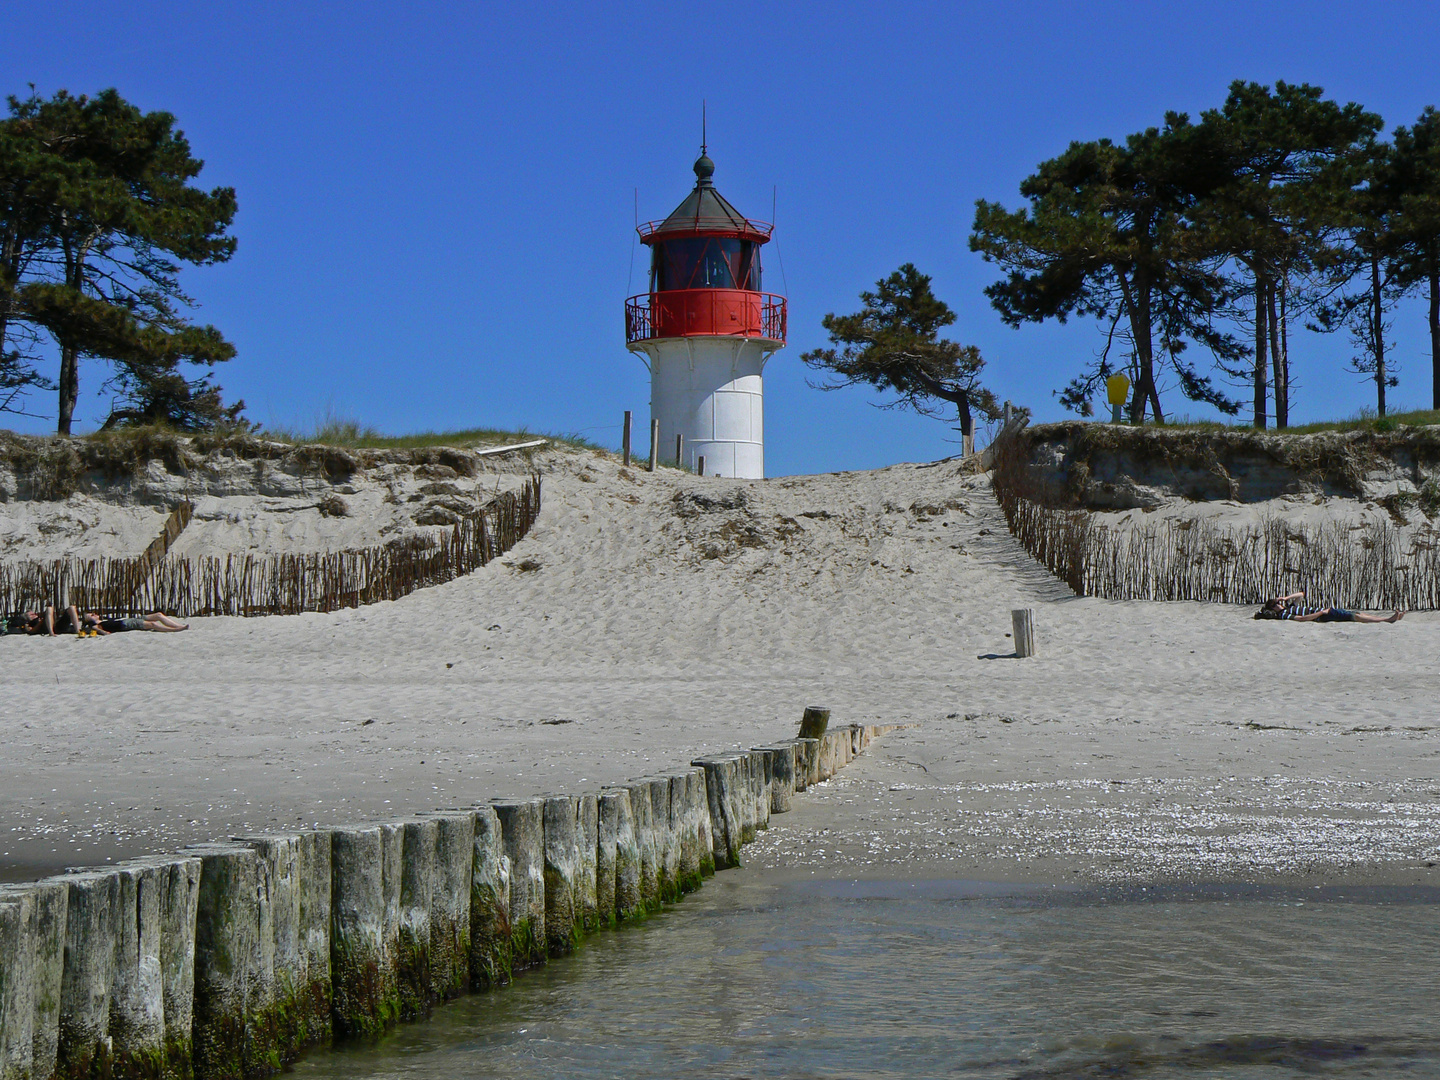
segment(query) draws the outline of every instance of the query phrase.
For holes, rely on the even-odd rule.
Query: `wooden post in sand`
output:
[[[649,456],[649,471],[653,473],[657,469],[658,459],[659,433],[659,419],[652,419],[651,426],[650,451]]]
[[[705,475],[705,455],[700,455],[697,459],[697,475],[701,476]]]
[[[624,413],[622,443],[623,465],[628,467],[631,462],[632,411],[626,409]]]
[[[56,1073],[67,920],[68,888],[64,876],[26,884],[0,885],[0,1074],[49,1078]],[[29,1016],[25,1015],[27,998],[30,1003]]]
[[[1012,625],[1016,656],[1022,658],[1034,656],[1033,609],[1017,609],[1012,611]]]
[[[807,739],[820,739],[824,734],[828,725],[830,709],[822,707],[811,706],[805,708],[799,731],[799,737]]]
[[[28,1078],[34,1075],[35,967],[35,942],[29,931],[34,921],[35,902],[30,895],[18,891],[0,897],[0,1077]],[[53,1067],[45,1075],[53,1073]]]
[[[684,437],[682,433],[677,433],[676,438],[676,444],[675,463],[677,468],[683,468],[683,453]]]

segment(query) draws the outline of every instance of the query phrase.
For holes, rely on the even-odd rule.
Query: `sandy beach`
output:
[[[1440,713],[1436,669],[1440,615],[1414,612],[1396,626],[1255,623],[1251,608],[1076,599],[1011,539],[985,480],[949,463],[745,482],[623,468],[610,456],[586,453],[547,458],[543,512],[532,534],[504,557],[468,577],[388,603],[320,616],[197,619],[187,634],[125,634],[97,640],[5,638],[0,813],[0,879],[16,880],[241,832],[361,820],[518,794],[582,790],[682,763],[699,754],[790,736],[805,704],[829,705],[835,722],[914,723],[805,798],[753,848],[752,863],[785,873],[1107,883],[1148,880],[1419,883],[1440,882]],[[1013,659],[1009,611],[1034,608],[1038,656]]]

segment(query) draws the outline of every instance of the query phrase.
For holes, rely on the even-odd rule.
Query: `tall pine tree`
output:
[[[1012,212],[997,203],[978,201],[969,247],[1006,271],[1006,277],[984,290],[1003,320],[1011,326],[1053,319],[1063,322],[1073,315],[1097,318],[1107,329],[1105,350],[1061,394],[1063,404],[1089,416],[1093,397],[1106,377],[1122,367],[1128,370],[1135,389],[1129,406],[1131,422],[1165,418],[1160,395],[1169,375],[1187,397],[1231,414],[1239,409],[1184,354],[1196,342],[1224,361],[1234,362],[1244,348],[1216,324],[1227,298],[1227,282],[1218,273],[1209,238],[1189,221],[1190,208],[1224,177],[1215,170],[1220,161],[1208,142],[1212,131],[1191,124],[1183,114],[1167,114],[1165,127],[1131,135],[1122,146],[1106,140],[1071,144],[1064,154],[1043,163],[1019,187],[1030,206]],[[1110,355],[1117,340],[1122,341],[1126,359],[1119,363]]]
[[[828,373],[834,379],[814,385],[827,391],[862,384],[896,394],[896,399],[880,407],[903,407],[928,416],[941,416],[947,404],[954,409],[962,439],[963,454],[974,450],[974,416],[977,412],[991,420],[1001,412],[993,393],[981,385],[980,376],[984,363],[977,348],[940,338],[940,331],[955,322],[955,313],[932,292],[931,279],[909,262],[876,283],[876,290],[861,292],[862,310],[852,315],[827,314],[822,321],[833,345],[803,353],[801,358],[810,368]]]
[[[116,363],[132,378],[178,374],[180,363],[211,365],[234,356],[234,349],[214,327],[191,325],[182,312],[193,303],[178,284],[181,264],[202,265],[229,260],[236,246],[228,231],[237,208],[233,188],[200,189],[191,185],[203,167],[169,112],[143,112],[109,89],[91,98],[60,92],[50,98],[9,99],[10,115],[1,125],[6,146],[17,149],[23,192],[1,210],[0,237],[14,237],[4,280],[9,337],[22,325],[46,332],[59,350],[57,432],[70,435],[78,395],[80,359],[91,357]]]
[[[1389,180],[1395,211],[1392,221],[1398,286],[1406,291],[1423,290],[1428,302],[1427,319],[1431,349],[1432,379],[1432,407],[1440,411],[1440,112],[1429,105],[1411,128],[1400,127],[1395,130],[1389,172]]]
[[[1353,102],[1343,106],[1324,98],[1322,88],[1277,82],[1273,89],[1259,83],[1233,82],[1222,108],[1202,113],[1200,126],[1212,132],[1206,143],[1224,152],[1226,180],[1196,208],[1195,220],[1239,269],[1235,290],[1248,295],[1254,344],[1245,374],[1251,384],[1254,426],[1267,427],[1272,387],[1277,425],[1288,426],[1290,386],[1288,324],[1295,310],[1314,306],[1321,297],[1301,288],[1340,223],[1340,208],[1358,162],[1362,162],[1384,121]]]

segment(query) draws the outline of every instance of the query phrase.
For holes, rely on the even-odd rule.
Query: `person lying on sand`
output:
[[[44,632],[43,613],[31,611],[9,613],[0,623],[0,633],[9,634],[32,634]]]
[[[54,607],[47,605],[43,612],[31,611],[19,612],[6,617],[6,632],[13,634],[42,635],[55,636],[60,633],[79,633],[79,618],[75,608],[71,606],[57,618]]]
[[[1405,612],[1398,610],[1388,617],[1367,614],[1336,607],[1308,607],[1292,602],[1305,600],[1304,590],[1269,599],[1255,615],[1254,619],[1273,619],[1312,622],[1396,623],[1403,618]]]
[[[176,632],[187,630],[188,625],[158,611],[139,617],[131,617],[103,619],[96,613],[87,613],[82,620],[86,629],[92,629],[103,635],[131,631]]]

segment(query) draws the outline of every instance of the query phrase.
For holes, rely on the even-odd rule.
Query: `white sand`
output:
[[[695,754],[788,736],[806,703],[829,704],[835,720],[918,721],[776,823],[755,858],[793,871],[1088,880],[1142,877],[1429,880],[1440,834],[1440,714],[1436,670],[1440,615],[1413,614],[1397,626],[1254,623],[1250,608],[1076,600],[1011,541],[984,480],[959,475],[954,463],[753,482],[622,471],[607,457],[566,457],[545,478],[545,509],[532,535],[499,562],[452,584],[358,611],[284,618],[199,620],[185,635],[128,634],[97,640],[2,639],[4,760],[0,762],[0,863],[10,877],[248,830],[361,819],[516,794],[589,788],[686,762]],[[1010,608],[1035,607],[1039,657],[1008,659]]]

